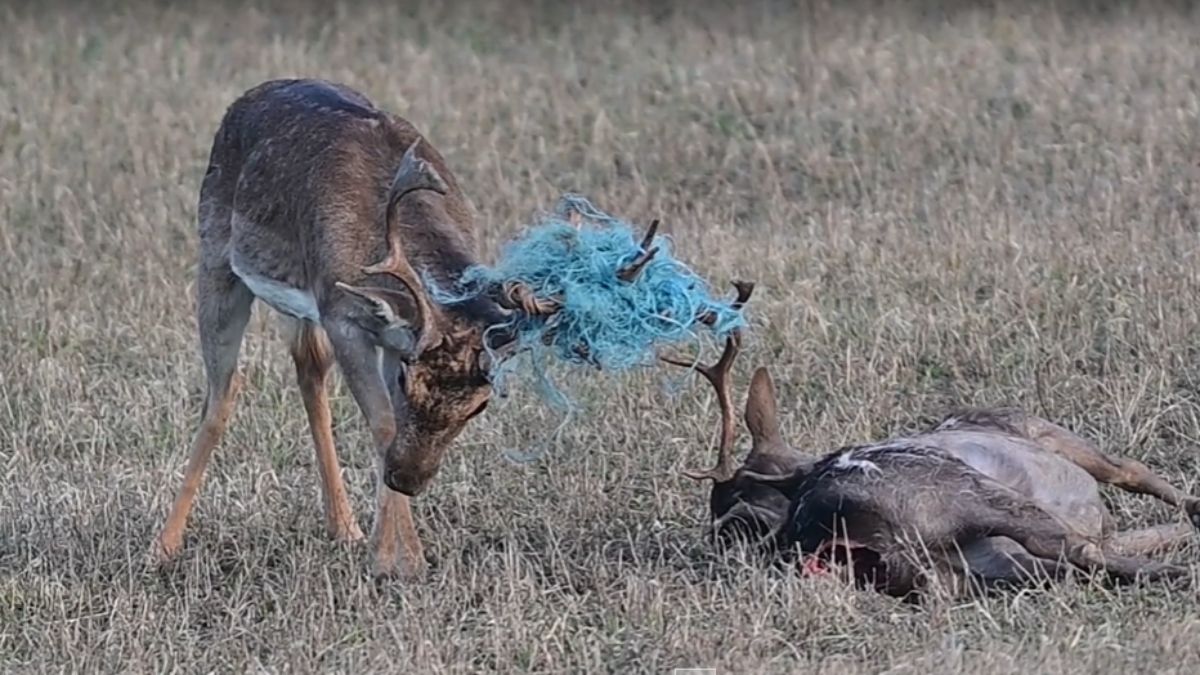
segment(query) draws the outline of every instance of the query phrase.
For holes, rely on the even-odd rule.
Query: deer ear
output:
[[[752,437],[754,449],[759,449],[769,445],[778,445],[783,444],[778,418],[775,390],[767,369],[761,366],[754,373],[748,394],[744,419]]]
[[[406,361],[414,358],[418,337],[418,327],[414,326],[407,317],[416,315],[415,301],[407,292],[371,287],[356,287],[339,282],[335,285],[355,300],[358,309],[350,315],[353,321],[373,336],[378,346],[397,352]]]

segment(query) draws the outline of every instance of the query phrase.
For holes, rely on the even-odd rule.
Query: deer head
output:
[[[703,471],[685,471],[685,475],[695,480],[711,480],[710,507],[713,536],[719,541],[728,543],[734,540],[771,541],[786,517],[790,501],[789,490],[805,476],[812,463],[783,440],[780,430],[774,386],[766,369],[759,367],[753,376],[743,418],[752,436],[752,447],[742,467],[734,467],[735,415],[732,400],[730,373],[740,347],[740,337],[735,334],[728,339],[721,357],[714,365],[695,368],[715,387],[721,415],[717,463],[713,468]],[[738,286],[738,306],[747,300],[753,287],[745,283]],[[693,362],[664,356],[665,362],[690,367]]]
[[[778,417],[775,390],[767,369],[760,366],[754,373],[747,398],[744,419],[753,443],[746,459],[729,480],[714,483],[710,497],[710,508],[715,536],[722,542],[737,539],[772,542],[788,513],[791,491],[808,473],[814,462],[787,444],[782,437]]]
[[[416,156],[416,142],[406,152],[393,182],[389,211],[388,251],[385,259],[362,270],[365,275],[384,275],[400,283],[390,290],[376,286],[337,284],[338,288],[361,303],[356,322],[373,336],[380,350],[380,368],[389,386],[396,428],[384,456],[384,480],[391,489],[414,496],[423,490],[437,471],[447,446],[461,431],[467,422],[485,409],[492,392],[489,377],[492,355],[507,355],[515,344],[514,335],[494,328],[510,323],[514,313],[546,317],[561,309],[560,299],[539,297],[527,286],[512,282],[489,290],[484,296],[459,305],[440,305],[431,295],[402,247],[399,223],[420,221],[449,222],[444,199],[449,190],[432,164]],[[613,272],[623,281],[632,281],[657,250],[649,247],[657,222],[648,233],[641,256]]]

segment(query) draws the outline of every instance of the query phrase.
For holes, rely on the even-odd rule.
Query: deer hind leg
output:
[[[1129,492],[1151,495],[1173,506],[1183,507],[1196,527],[1200,527],[1200,499],[1179,491],[1141,462],[1128,458],[1110,456],[1100,450],[1096,445],[1060,426],[1042,419],[1030,417],[1028,423],[1030,437],[1040,445],[1057,453],[1083,468],[1098,481],[1114,485]]]
[[[975,527],[983,528],[990,536],[1002,536],[1010,538],[1022,546],[1033,556],[1046,560],[1064,559],[1073,565],[1088,570],[1101,570],[1122,580],[1132,580],[1139,577],[1149,579],[1180,578],[1190,575],[1188,568],[1102,550],[1096,543],[1077,533],[1031,501],[1001,485],[993,483],[989,480],[981,482],[976,494],[980,498],[971,505],[968,521]]]
[[[396,436],[396,425],[391,401],[375,346],[357,328],[341,325],[329,327],[329,336],[348,387],[368,422],[377,451],[377,485],[376,512],[371,534],[375,576],[382,577],[398,575],[414,579],[424,574],[425,562],[423,547],[416,529],[408,496],[389,490],[384,481],[383,455]]]
[[[254,295],[228,269],[205,269],[202,264],[197,281],[197,315],[200,340],[207,381],[207,392],[201,422],[194,437],[182,484],[167,518],[151,549],[151,556],[159,562],[167,562],[176,555],[181,547],[184,530],[207,465],[228,424],[240,384],[237,372],[237,362]]]
[[[363,534],[355,520],[347,495],[334,443],[327,385],[328,375],[334,362],[332,351],[323,329],[307,321],[290,321],[293,332],[290,348],[314,446],[321,485],[327,533],[335,541],[354,542],[363,539]]]

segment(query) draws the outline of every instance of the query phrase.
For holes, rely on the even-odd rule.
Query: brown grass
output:
[[[738,372],[741,390],[752,364],[769,364],[780,383],[788,437],[814,452],[911,428],[955,403],[1015,403],[1062,421],[1194,489],[1200,428],[1200,265],[1197,260],[1200,27],[1197,17],[1156,5],[1104,11],[886,9],[746,5],[736,10],[569,9],[482,1],[419,9],[324,2],[313,10],[132,8],[109,11],[49,5],[0,8],[0,609],[0,669],[7,671],[436,671],[663,672],[689,666],[753,672],[1195,672],[1200,666],[1196,594],[1157,587],[1110,589],[1082,580],[1055,589],[915,607],[713,554],[701,539],[707,496],[677,472],[709,461],[715,404],[703,386],[676,391],[677,373],[581,378],[572,392],[585,411],[556,441],[548,432],[558,420],[525,388],[471,425],[417,511],[435,567],[425,584],[372,583],[363,549],[343,549],[323,539],[310,439],[276,323],[261,311],[242,354],[249,385],[205,486],[178,570],[146,571],[141,558],[177,484],[203,390],[191,311],[196,189],[222,109],[244,89],[267,78],[305,74],[343,80],[417,123],[445,153],[482,214],[484,256],[567,189],[633,219],[662,216],[682,255],[717,283],[748,276],[760,284],[751,308],[757,330]],[[337,437],[360,520],[370,522],[370,439],[347,393],[336,390]],[[1174,517],[1152,501],[1111,492],[1113,509],[1127,524]],[[504,455],[545,445],[544,457],[522,465]]]

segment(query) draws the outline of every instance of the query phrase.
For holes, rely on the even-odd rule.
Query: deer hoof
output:
[[[330,523],[327,529],[329,538],[333,541],[340,544],[356,544],[366,539],[364,534],[357,524],[353,520]]]
[[[161,568],[169,565],[177,560],[180,551],[182,547],[182,541],[174,539],[165,539],[161,537],[155,537],[146,556],[146,561],[148,566],[154,568]]]
[[[1190,499],[1185,505],[1185,509],[1188,515],[1190,521],[1195,528],[1200,529],[1200,499]]]
[[[376,560],[372,568],[372,574],[377,581],[396,580],[407,582],[419,581],[425,577],[427,570],[427,566],[423,560],[418,563],[408,562],[401,564],[394,560],[389,562]]]

